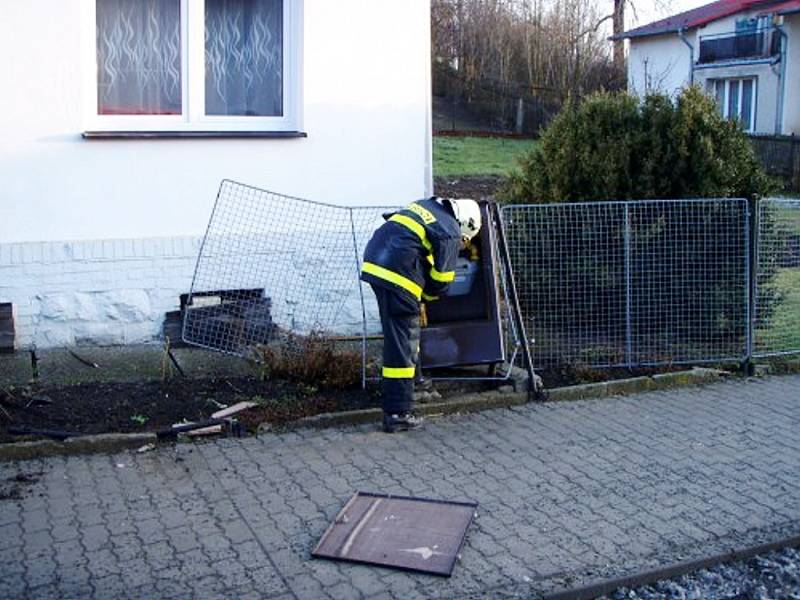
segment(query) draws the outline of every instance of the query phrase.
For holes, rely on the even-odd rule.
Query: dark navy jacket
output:
[[[376,230],[365,249],[361,279],[374,285],[397,290],[412,296],[417,300],[432,300],[444,292],[455,277],[455,267],[461,240],[460,227],[447,203],[441,204],[433,198],[417,201],[389,216],[387,221]]]

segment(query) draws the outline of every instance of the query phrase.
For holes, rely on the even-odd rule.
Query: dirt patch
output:
[[[337,390],[321,390],[311,385],[285,382],[261,381],[256,378],[227,378],[223,379],[186,379],[163,382],[138,382],[86,383],[74,385],[8,388],[0,394],[0,405],[5,409],[0,414],[0,443],[23,440],[28,437],[8,434],[9,426],[51,430],[79,434],[120,433],[155,431],[183,421],[197,421],[206,419],[219,409],[246,400],[259,404],[238,419],[247,427],[251,429],[264,422],[280,425],[292,420],[325,412],[362,409],[380,405],[376,393],[359,389]]]
[[[609,368],[596,368],[575,364],[556,367],[545,370],[537,371],[538,376],[542,377],[545,388],[550,389],[581,384],[586,384],[648,376],[683,371],[689,368],[685,365],[673,366],[630,368],[625,367]]]
[[[441,197],[486,199],[493,198],[498,190],[506,180],[503,176],[487,176],[441,177],[436,177],[434,183],[435,194]]]
[[[254,377],[237,378],[173,379],[163,382],[96,382],[68,385],[35,385],[0,388],[0,444],[48,437],[41,435],[18,435],[8,432],[12,426],[66,434],[136,433],[157,431],[185,421],[203,421],[220,409],[242,401],[256,402],[257,406],[235,415],[246,431],[254,432],[263,422],[279,427],[295,420],[320,414],[381,407],[379,386],[374,385],[363,391],[360,387],[344,389],[323,389],[311,384],[279,380],[264,381]],[[595,369],[575,366],[539,371],[547,389],[570,385],[626,378],[681,370],[677,367],[654,369]],[[444,400],[464,394],[490,390],[507,383],[503,381],[437,381],[434,386]],[[464,373],[441,372],[437,376],[464,377]],[[17,493],[7,485],[2,492],[7,495]]]
[[[36,483],[43,473],[42,472],[28,473],[21,472],[16,475],[8,478],[4,481],[0,481],[0,501],[5,500],[19,500],[23,498],[29,487]]]

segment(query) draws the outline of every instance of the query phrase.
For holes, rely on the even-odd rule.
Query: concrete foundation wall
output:
[[[155,343],[161,340],[165,313],[179,309],[179,296],[190,291],[202,237],[174,237],[170,238],[0,244],[0,302],[12,302],[15,314],[16,344],[18,348],[49,348],[67,346],[102,346]],[[241,275],[230,265],[231,281],[219,280],[214,282],[213,289],[266,286],[265,294],[273,299],[273,318],[280,327],[297,329],[303,320],[287,309],[287,299],[303,299],[305,303],[298,307],[303,316],[311,312],[310,299],[317,299],[321,308],[330,301],[336,306],[335,333],[343,335],[359,335],[362,331],[362,308],[354,271],[352,287],[343,282],[337,298],[320,298],[317,284],[320,274],[314,270],[325,268],[318,258],[307,254],[304,260],[294,260],[280,268],[274,267],[271,278],[264,280],[253,279],[252,269]],[[364,285],[364,295],[369,333],[381,330],[377,308],[371,289]],[[274,272],[280,272],[284,285],[279,285]]]
[[[0,244],[0,300],[14,304],[18,348],[81,345],[105,345],[147,343],[160,338],[165,312],[179,309],[179,294],[189,292],[200,241],[196,236],[152,239]]]

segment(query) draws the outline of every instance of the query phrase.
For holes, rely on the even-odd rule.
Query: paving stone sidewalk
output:
[[[433,420],[424,431],[389,436],[364,427],[168,446],[149,453],[53,458],[0,465],[0,487],[19,474],[35,475],[37,482],[23,485],[22,499],[0,499],[0,598],[404,598],[526,597],[606,577],[800,532],[800,376],[788,376],[599,400],[543,404]],[[480,507],[452,579],[311,559],[311,549],[347,499],[358,490],[480,502]]]

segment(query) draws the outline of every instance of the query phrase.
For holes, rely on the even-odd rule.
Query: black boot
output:
[[[423,423],[423,419],[407,412],[408,413],[384,413],[383,418],[383,431],[387,433],[393,433],[399,431],[407,431],[417,429],[421,427]]]

